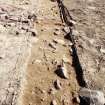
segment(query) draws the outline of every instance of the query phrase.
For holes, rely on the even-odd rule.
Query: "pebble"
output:
[[[60,31],[56,31],[55,30],[54,35],[60,35],[62,33]]]
[[[101,48],[100,51],[101,53],[105,54],[105,49],[103,48]]]
[[[54,49],[56,50],[56,46],[52,43],[49,43],[49,46]]]
[[[36,30],[35,29],[31,29],[29,30],[32,34],[32,36],[36,36],[38,34]]]
[[[54,39],[53,42],[61,44],[61,45],[65,45],[66,44],[64,40],[60,39]]]
[[[37,63],[38,64],[42,63],[41,62],[41,60],[37,59],[35,60],[33,60],[32,63],[33,64]]]
[[[64,27],[63,31],[67,33],[69,33],[70,32],[69,27]]]
[[[56,100],[52,100],[50,105],[57,105],[57,104]]]
[[[62,88],[61,85],[60,81],[57,79],[54,83],[55,88],[57,89],[61,89]]]
[[[69,21],[74,25],[76,25],[76,21],[72,20]]]
[[[73,100],[74,103],[80,104],[80,98],[78,97],[74,97]]]

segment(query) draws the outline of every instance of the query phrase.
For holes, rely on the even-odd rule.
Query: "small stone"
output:
[[[0,57],[0,59],[3,59],[3,57]]]
[[[73,50],[71,49],[69,50],[71,57],[73,54]]]
[[[80,98],[78,97],[74,97],[73,102],[79,104],[80,104]]]
[[[67,33],[71,32],[70,31],[69,27],[64,27],[63,31]]]
[[[54,83],[55,88],[57,89],[61,89],[62,88],[61,85],[60,81],[57,79]]]
[[[57,104],[56,100],[51,101],[51,104],[49,105],[57,105]]]
[[[68,75],[66,67],[61,65],[58,65],[57,70],[56,69],[55,73],[62,78],[67,79],[68,79]]]
[[[100,50],[101,53],[105,54],[105,49],[101,47]]]
[[[16,35],[19,35],[19,33],[20,32],[16,31]]]
[[[49,43],[49,46],[54,49],[56,50],[56,46],[52,43]]]
[[[62,33],[58,30],[57,29],[54,33],[54,35],[60,35]]]
[[[48,92],[49,94],[53,94],[53,96],[56,92],[57,91],[53,88],[50,88]]]
[[[71,47],[73,46],[73,43],[71,42],[70,41],[68,45]]]
[[[76,21],[72,20],[69,21],[74,25],[76,24]]]
[[[40,91],[44,94],[47,92],[44,90]]]
[[[53,42],[58,43],[62,45],[65,45],[65,41],[61,39],[54,39]]]
[[[32,37],[33,35],[34,37],[37,35],[37,31],[35,29],[31,29],[28,31],[32,33]]]
[[[40,64],[41,62],[41,60],[37,59],[38,60],[34,60],[33,59],[32,64],[37,64],[35,63]]]
[[[30,19],[34,21],[37,20],[37,16],[33,13],[34,14],[28,15],[28,19]]]

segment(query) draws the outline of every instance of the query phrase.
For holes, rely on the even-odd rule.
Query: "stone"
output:
[[[56,46],[52,43],[49,43],[49,46],[54,49],[56,50]]]
[[[68,79],[68,75],[66,67],[61,65],[58,65],[57,70],[56,69],[55,73],[62,78],[67,79]]]
[[[105,49],[101,47],[100,50],[101,53],[105,54]]]
[[[74,97],[73,100],[74,103],[80,104],[80,98],[78,97]]]
[[[65,45],[65,41],[61,39],[53,39],[53,42],[61,44],[61,45]]]
[[[105,100],[103,92],[96,90],[91,90],[86,88],[82,88],[79,93],[81,105],[104,105],[105,104]]]
[[[76,25],[76,21],[72,20],[69,21],[74,25]]]
[[[56,100],[52,100],[50,105],[57,105],[57,104]]]
[[[34,61],[33,59],[32,64],[37,64],[35,63],[40,64],[42,61],[38,59],[37,59],[35,60]]]
[[[55,88],[50,88],[48,92],[49,94],[53,94],[53,96],[56,92]]]
[[[31,29],[28,31],[32,33],[32,37],[33,35],[34,37],[37,35],[37,31],[35,29]]]
[[[71,32],[70,31],[69,27],[65,26],[67,27],[64,27],[63,31],[67,33]]]
[[[55,88],[57,89],[61,89],[62,88],[61,85],[60,81],[57,79],[54,83]]]
[[[19,33],[20,32],[16,31],[16,35],[19,35]]]
[[[59,29],[56,29],[54,33],[54,35],[60,35],[61,33]]]

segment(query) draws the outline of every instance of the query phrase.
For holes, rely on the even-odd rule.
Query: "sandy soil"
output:
[[[74,68],[72,64],[72,59],[70,46],[70,42],[63,37],[66,35],[63,30],[65,26],[61,21],[57,4],[57,2],[52,2],[49,0],[0,0],[0,85],[0,105],[50,105],[53,100],[57,102],[57,105],[74,105],[73,100],[72,100],[78,93],[80,87],[77,81],[77,75]],[[105,18],[105,0],[64,0],[63,2],[68,9],[75,22],[75,27],[73,33],[75,35],[77,48],[80,62],[83,69],[84,76],[89,88],[100,90],[105,92],[105,70],[104,72],[105,66],[105,42],[104,31],[105,27],[104,25],[105,21],[104,16]],[[61,64],[63,59],[65,61],[64,65],[65,65],[69,77],[68,79],[64,79],[59,76],[55,73],[57,66]],[[56,89],[55,84],[54,84],[57,79],[60,83],[62,89]]]
[[[105,38],[104,34],[105,34],[104,30],[105,26],[104,27],[105,22],[105,18],[104,20],[105,14],[105,1],[103,0],[83,0],[70,0],[70,1],[72,5],[67,5],[69,4],[69,0],[68,0],[66,4],[66,1],[65,4],[69,9],[71,14],[74,18],[77,23],[76,25],[76,29],[78,33],[77,32],[76,36],[78,40],[78,44],[77,42],[78,48],[78,52],[80,61],[82,66],[84,70],[85,79],[87,82],[90,88],[103,91],[105,92],[104,88],[105,84],[104,80],[105,78],[105,70],[104,72],[105,66]]]
[[[43,4],[41,6],[39,11],[44,11],[44,12],[39,14],[38,16],[39,20],[35,23],[38,31],[38,39],[39,39],[37,43],[33,45],[31,57],[29,61],[29,62],[26,73],[26,83],[23,88],[23,93],[21,97],[22,103],[22,105],[48,105],[50,104],[52,100],[56,100],[57,104],[60,105],[64,105],[62,104],[68,105],[72,105],[73,93],[74,93],[75,95],[79,88],[77,82],[74,68],[72,66],[72,58],[70,55],[70,53],[69,41],[64,39],[64,32],[61,30],[64,28],[59,17],[59,12],[57,7],[57,3],[53,3],[50,1],[46,1],[42,0]],[[65,63],[68,72],[69,78],[70,79],[63,79],[56,75],[55,70],[57,69],[57,65],[61,64],[61,63],[64,58],[68,59],[68,63]],[[57,79],[58,80],[62,83],[61,84],[62,89],[60,90],[56,90],[55,86],[54,88],[54,83]],[[65,43],[64,44],[60,43],[54,43],[55,38],[57,40],[61,40]],[[57,35],[54,35],[54,31],[55,33],[57,31],[61,34]],[[52,48],[49,44],[53,44],[55,47],[56,48]]]

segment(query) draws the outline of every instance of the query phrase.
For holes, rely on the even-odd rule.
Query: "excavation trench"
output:
[[[62,0],[57,0],[57,2],[51,2],[52,0],[22,0],[24,1],[18,0],[0,0],[0,85],[1,83],[0,90],[0,105],[49,105],[52,101],[57,103],[57,105],[74,105],[73,100],[77,94],[80,88],[87,87],[87,84],[84,78],[84,72],[86,75],[86,80],[88,80],[90,88],[92,89],[105,91],[104,87],[105,83],[105,69],[104,71],[105,66],[103,62],[105,61],[104,55],[105,53],[104,46],[105,48],[104,31],[105,27],[104,25],[105,21],[104,16],[105,12],[103,8],[104,8],[105,1],[103,0],[99,1],[99,0],[64,0],[62,3]],[[55,71],[58,65],[61,65],[61,60],[64,60],[67,71],[69,78],[65,79],[56,74]],[[66,36],[63,30],[65,27],[69,27],[69,31]],[[75,26],[77,30],[76,33],[78,37],[77,42],[74,34]],[[59,84],[60,89],[56,89],[55,82]],[[78,24],[74,25],[74,17]],[[35,19],[37,15],[37,20]],[[68,5],[68,8],[65,7]],[[70,53],[71,50],[72,56]],[[83,103],[79,103],[82,105]]]
[[[31,52],[31,56],[27,66],[26,72],[26,76],[25,78],[26,84],[23,84],[22,90],[21,92],[22,94],[20,95],[21,105],[48,105],[54,100],[56,101],[58,105],[68,104],[73,105],[73,101],[72,100],[73,98],[77,93],[79,89],[79,86],[76,79],[76,75],[74,71],[74,67],[72,65],[72,57],[70,56],[68,44],[69,42],[68,40],[64,39],[64,33],[62,30],[64,27],[59,16],[59,11],[57,3],[55,1],[54,3],[48,0],[41,0],[42,4],[39,9],[42,11],[43,9],[43,13],[38,14],[37,17],[37,22],[35,22],[36,28],[38,32],[38,36],[36,36],[38,39],[37,43],[34,43],[32,46]],[[62,63],[62,59],[66,59],[66,61],[65,65],[67,69],[69,77],[69,79],[64,79],[55,74],[55,70],[56,70],[58,65]],[[54,84],[56,80],[60,81],[61,87],[60,91],[56,89],[54,85]],[[55,9],[50,9],[53,8]],[[59,33],[60,31],[60,35]]]

